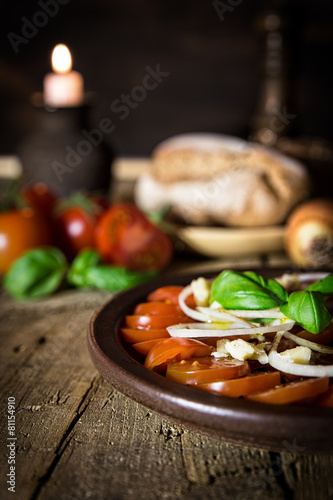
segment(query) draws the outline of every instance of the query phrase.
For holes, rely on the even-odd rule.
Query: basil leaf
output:
[[[94,288],[106,290],[113,292],[118,292],[130,288],[150,279],[154,278],[158,274],[154,271],[145,272],[133,271],[121,266],[113,266],[100,263],[100,258],[97,252],[93,250],[83,250],[74,260],[68,274],[67,279],[69,283],[75,286],[85,288]]]
[[[310,285],[306,288],[306,290],[311,291],[318,291],[322,293],[327,296],[333,296],[333,274],[329,274],[329,275],[322,279]]]
[[[230,270],[225,270],[212,283],[211,295],[210,299],[211,303],[216,301],[227,309],[248,309],[257,310],[273,308],[278,306],[287,300],[288,294],[284,288],[276,281],[272,279],[266,279],[250,271],[242,273]]]
[[[156,276],[156,272],[140,272],[132,271],[120,266],[112,266],[103,265],[96,267],[88,268],[85,275],[85,286],[107,290],[113,292],[121,291],[135,286]]]
[[[331,321],[332,317],[325,305],[324,296],[321,292],[315,291],[309,291],[294,291],[289,297],[288,301],[280,306],[281,312],[291,319],[297,322],[306,330],[315,334],[319,333],[325,329]]]
[[[288,294],[285,288],[281,285],[275,280],[270,278],[266,279],[252,271],[248,271],[243,273],[243,274],[259,284],[262,288],[269,292],[273,293],[275,301],[276,299],[282,303],[286,301],[288,297]]]
[[[63,280],[68,265],[65,257],[59,249],[52,247],[47,247],[31,250],[15,261],[4,278],[4,286],[8,293],[18,299],[34,299],[43,297],[51,294],[59,288]]]
[[[72,263],[67,276],[67,282],[75,286],[82,287],[86,286],[86,275],[87,269],[91,267],[96,267],[100,263],[101,259],[97,251],[93,249],[84,249],[76,256]]]

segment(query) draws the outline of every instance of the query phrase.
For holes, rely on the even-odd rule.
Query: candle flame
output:
[[[52,55],[52,66],[53,70],[57,73],[66,73],[70,71],[72,67],[72,61],[71,54],[69,50],[66,45],[62,44],[57,44],[53,50]]]

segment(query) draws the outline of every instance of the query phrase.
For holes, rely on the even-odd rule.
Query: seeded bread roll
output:
[[[300,163],[256,145],[252,145],[244,141],[219,135],[205,134],[189,134],[175,137],[163,142],[153,151],[151,172],[138,181],[135,193],[136,202],[143,210],[154,210],[166,204],[171,205],[173,213],[189,224],[215,224],[237,226],[260,226],[278,224],[284,221],[291,209],[308,194],[308,176],[306,170]]]

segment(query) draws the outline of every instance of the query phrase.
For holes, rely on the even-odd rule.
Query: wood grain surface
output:
[[[0,326],[1,344],[1,462],[0,499],[18,498],[22,500],[121,499],[174,500],[228,499],[239,500],[265,499],[325,500],[333,498],[333,456],[316,456],[299,454],[298,444],[294,442],[286,443],[285,453],[275,453],[231,445],[192,433],[177,426],[124,396],[102,379],[90,360],[86,342],[86,330],[93,312],[110,297],[109,293],[94,291],[67,291],[50,298],[31,303],[18,303],[2,294]],[[9,457],[7,419],[7,397],[15,397],[16,431],[15,495],[8,490]]]

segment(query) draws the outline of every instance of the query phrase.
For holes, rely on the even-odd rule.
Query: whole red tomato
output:
[[[171,238],[151,222],[136,208],[129,204],[117,204],[108,209],[98,224],[95,232],[97,249],[105,260],[111,263],[122,265],[130,269],[137,270],[158,270],[166,266],[171,260],[173,253],[173,247]]]
[[[55,243],[63,252],[69,260],[74,259],[77,254],[83,249],[89,247],[95,247],[95,230],[98,222],[105,210],[103,206],[95,201],[80,195],[77,195],[72,199],[62,201],[54,213],[54,228],[56,239]]]
[[[33,248],[52,244],[52,237],[50,229],[42,216],[30,207],[19,210],[13,210],[8,212],[0,213],[0,273],[6,273],[13,261],[20,257],[26,251]]]
[[[25,202],[34,209],[39,212],[45,217],[49,219],[52,217],[52,214],[57,201],[57,196],[50,190],[46,184],[42,182],[37,183],[24,187],[21,192],[21,195]]]

